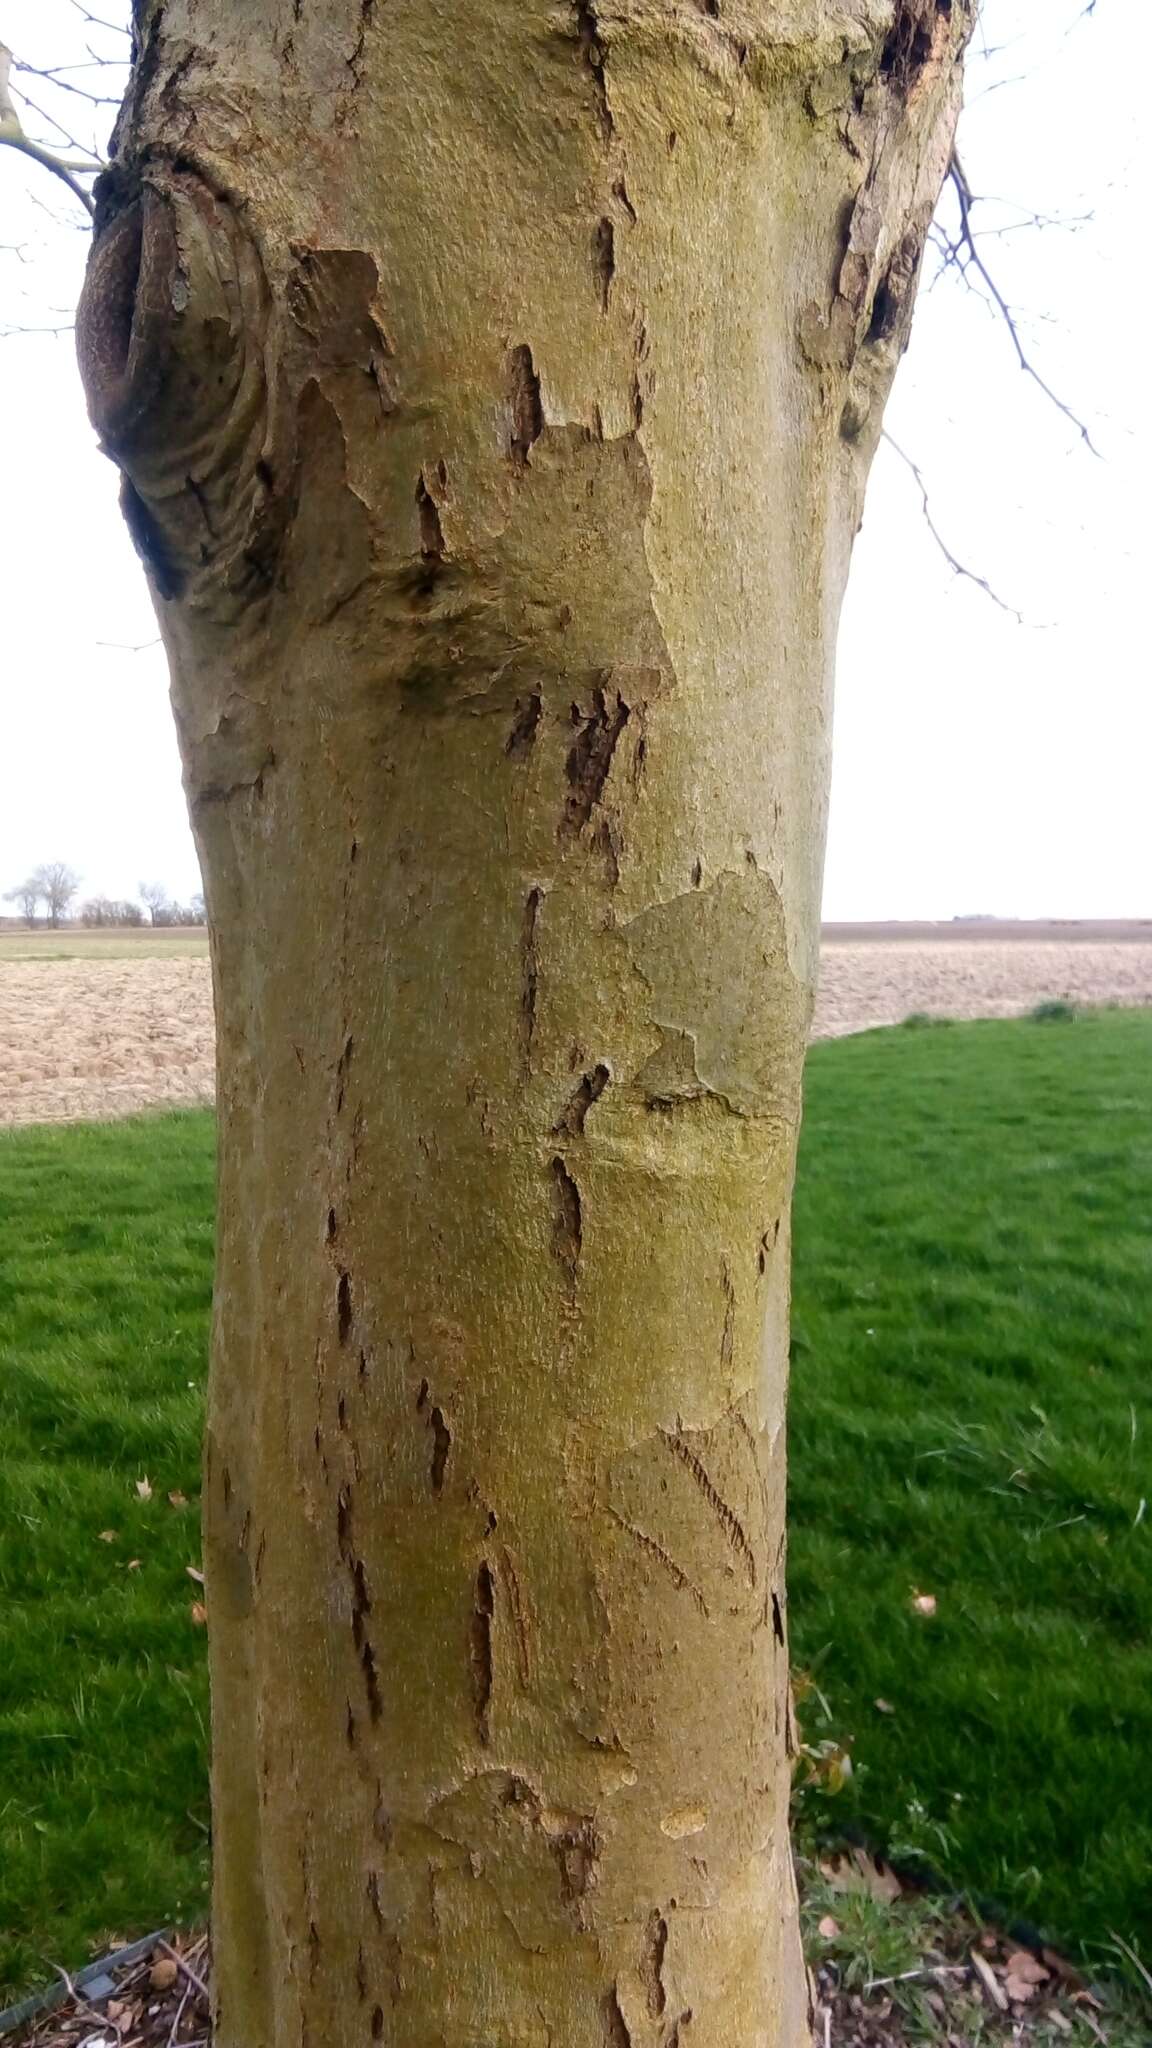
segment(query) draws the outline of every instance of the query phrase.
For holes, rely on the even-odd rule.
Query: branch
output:
[[[969,269],[975,270],[1007,328],[1019,366],[1063,416],[1074,426],[1081,440],[1092,454],[1100,455],[1084,422],[1044,379],[1025,351],[1013,312],[991,274],[977,246],[977,236],[972,227],[971,214],[979,199],[973,194],[957,153],[953,150],[947,175],[956,195],[961,222],[955,237],[943,237],[944,254],[942,268],[954,267],[965,278]]]
[[[911,473],[920,491],[923,516],[936,545],[956,576],[974,583],[999,608],[1015,619],[1018,625],[1024,625],[1022,613],[999,596],[987,579],[966,566],[951,550],[935,523],[931,513],[927,488],[920,468],[885,428],[881,435]]]
[[[85,22],[129,39],[131,32],[121,23],[110,22],[92,12],[83,4],[83,0],[71,0],[72,6]]]
[[[63,181],[84,206],[90,216],[94,216],[94,205],[91,197],[74,173],[98,170],[99,164],[70,164],[26,136],[11,97],[9,82],[13,55],[4,45],[0,45],[0,145],[7,145],[28,156]]]

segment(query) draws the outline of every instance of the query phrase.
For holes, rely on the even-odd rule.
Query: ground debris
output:
[[[852,1894],[840,1880],[849,1860],[842,1856],[810,1863],[801,1858],[799,1868],[806,1947],[814,1992],[813,2048],[986,2048],[1055,2048],[1058,2043],[1074,2048],[1147,2048],[1152,2039],[1148,2011],[1114,1982],[1090,1985],[1076,1966],[1046,1946],[1033,1950],[996,1926],[982,1926],[959,1904],[929,1898],[911,1886],[898,1897],[862,1885]],[[853,1866],[876,1865],[890,1878],[889,1867],[857,1850]]]
[[[146,1951],[117,1966],[115,1959],[94,1977],[89,1970],[70,1977],[61,1969],[61,2002],[29,2018],[23,2025],[3,2035],[4,2048],[208,2048],[212,2038],[210,1956],[207,1933],[196,1936],[173,1934],[171,1941],[158,1938]]]

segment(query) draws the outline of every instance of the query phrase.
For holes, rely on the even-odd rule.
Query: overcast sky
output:
[[[1152,32],[1143,0],[1030,0],[986,0],[983,35],[992,52],[973,61],[960,145],[973,189],[998,198],[977,216],[999,231],[1037,212],[1057,224],[994,235],[979,245],[1019,318],[1021,338],[1047,382],[1088,422],[1100,459],[1016,366],[1009,334],[978,297],[947,277],[922,294],[913,341],[888,412],[889,431],[923,470],[935,520],[953,551],[1024,615],[1022,625],[949,569],[926,528],[915,481],[888,447],[877,458],[841,632],[834,783],[824,911],[829,918],[1152,915],[1152,697],[1146,619],[1149,546],[1145,193],[1139,137]],[[65,858],[83,873],[85,893],[130,894],[147,877],[186,897],[199,887],[167,705],[165,667],[141,574],[120,522],[113,469],[98,453],[84,410],[69,333],[11,331],[69,323],[86,251],[65,188],[10,150],[0,153],[0,764],[0,892],[42,859]],[[37,65],[84,62],[90,36],[71,0],[0,0],[0,39]]]

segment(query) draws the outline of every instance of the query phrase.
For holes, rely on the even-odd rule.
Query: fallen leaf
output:
[[[1007,1972],[1003,1979],[1003,1988],[1009,2000],[1015,2003],[1023,2003],[1035,1996],[1037,1985],[1031,1980],[1018,1977],[1011,1972]]]
[[[157,1991],[169,1990],[175,1983],[179,1974],[177,1962],[170,1957],[161,1957],[152,1964],[149,1976],[151,1987]]]
[[[875,1709],[884,1714],[894,1714],[896,1710],[893,1704],[882,1698],[876,1698],[874,1702]]]
[[[202,1570],[190,1564],[186,1566],[186,1573],[194,1582],[201,1586],[204,1586],[204,1574]]]
[[[187,1497],[180,1490],[173,1490],[169,1492],[167,1497],[170,1504],[173,1508],[182,1508],[188,1505]]]
[[[832,1890],[845,1893],[864,1893],[879,1901],[890,1902],[902,1896],[903,1888],[899,1879],[889,1865],[860,1848],[855,1848],[820,1864],[820,1869]]]
[[[824,1915],[818,1923],[818,1931],[821,1937],[826,1940],[832,1940],[838,1937],[841,1930],[838,1922],[830,1915]]]
[[[1006,1973],[1032,1985],[1040,1984],[1046,1982],[1050,1974],[1049,1969],[1028,1950],[1019,1949],[1009,1953],[1004,1966]]]
[[[146,1502],[151,1500],[153,1490],[149,1479],[145,1476],[135,1482],[135,1489],[139,1499]]]
[[[114,1530],[106,1530],[99,1533],[98,1540],[107,1543],[118,1541],[118,1532]]]
[[[197,1626],[206,1626],[207,1618],[207,1610],[203,1603],[198,1601],[191,1603],[190,1614],[193,1624]]]
[[[135,1571],[139,1569],[141,1564],[141,1560],[137,1558],[128,1561],[124,1569],[130,1571]]]
[[[1008,2008],[1008,2000],[996,1976],[988,1962],[978,1949],[974,1948],[970,1951],[970,1961],[989,1998],[998,2010],[1004,2013]]]
[[[930,1618],[935,1616],[937,1612],[937,1599],[935,1595],[927,1593],[923,1593],[913,1589],[911,1604],[912,1610],[923,1617]]]
[[[127,2012],[127,2007],[123,2001],[116,1999],[109,1999],[106,2010],[109,2018],[117,2021]]]

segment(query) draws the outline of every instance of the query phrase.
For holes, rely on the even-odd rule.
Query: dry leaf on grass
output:
[[[190,1614],[193,1624],[197,1626],[206,1626],[207,1620],[207,1611],[205,1606],[202,1602],[196,1601],[191,1604]]]
[[[110,1529],[99,1532],[98,1540],[107,1543],[118,1541],[118,1532]]]
[[[874,1701],[874,1705],[877,1711],[883,1714],[890,1715],[896,1712],[894,1705],[885,1699],[877,1697]]]
[[[930,1618],[935,1616],[937,1612],[937,1599],[935,1595],[913,1589],[911,1600],[911,1606],[913,1611],[923,1617]]]
[[[180,1490],[173,1490],[169,1492],[167,1497],[170,1505],[174,1508],[182,1508],[188,1505],[187,1497]]]
[[[126,1571],[137,1571],[140,1567],[141,1561],[138,1557],[128,1561],[125,1567]]]
[[[830,1915],[823,1915],[818,1924],[818,1931],[821,1937],[826,1940],[832,1940],[838,1937],[841,1930],[838,1922]]]
[[[146,1502],[151,1500],[153,1491],[150,1480],[145,1476],[135,1482],[135,1491],[140,1500]]]
[[[1046,1982],[1051,1974],[1047,1966],[1028,1950],[1018,1949],[1009,1954],[1004,1965],[1005,1975],[1014,1977],[1033,1986]]]
[[[199,1568],[190,1564],[185,1567],[188,1576],[198,1585],[204,1586],[204,1572]]]
[[[832,1890],[847,1893],[863,1893],[881,1902],[892,1902],[902,1896],[903,1888],[898,1877],[884,1860],[858,1847],[820,1863],[820,1870]]]

